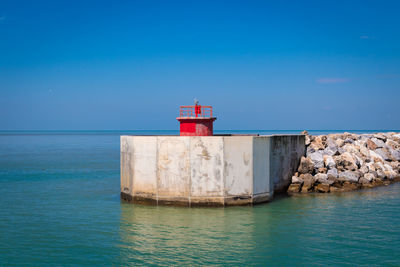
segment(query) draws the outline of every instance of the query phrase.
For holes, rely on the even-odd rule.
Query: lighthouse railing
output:
[[[192,105],[190,106],[180,106],[179,118],[180,117],[194,117],[207,118],[211,118],[212,116],[212,106]]]

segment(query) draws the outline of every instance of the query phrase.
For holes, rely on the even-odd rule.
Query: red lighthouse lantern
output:
[[[198,105],[198,101],[195,101],[195,105],[189,106],[180,106],[180,111],[179,116],[177,119],[180,123],[180,136],[213,136],[213,122],[217,119],[211,115],[213,115],[212,110],[212,106],[206,106]]]

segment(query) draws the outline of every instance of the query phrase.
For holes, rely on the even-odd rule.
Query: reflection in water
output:
[[[164,264],[184,263],[189,262],[193,264],[209,264],[222,263],[222,259],[226,262],[233,261],[238,263],[242,257],[243,261],[249,253],[255,249],[255,241],[253,240],[254,214],[250,207],[232,208],[197,208],[159,207],[122,204],[122,218],[120,230],[122,242],[122,249],[121,260],[126,263],[132,261],[141,263]],[[151,257],[151,262],[147,261]]]
[[[160,265],[183,264],[203,264],[207,265],[220,264],[253,264],[292,265],[309,265],[308,258],[312,258],[314,264],[333,265],[349,263],[360,264],[367,263],[388,264],[399,263],[398,259],[392,256],[399,253],[400,241],[399,218],[392,216],[392,210],[398,210],[400,185],[349,193],[300,195],[291,197],[279,197],[271,203],[252,207],[206,208],[190,208],[134,205],[122,203],[121,211],[119,257],[115,264],[156,264]],[[389,248],[387,242],[392,244]]]

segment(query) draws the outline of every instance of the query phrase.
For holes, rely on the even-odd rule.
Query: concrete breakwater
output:
[[[150,202],[156,204],[168,204],[188,206],[200,205],[209,206],[245,205],[270,201],[276,192],[285,192],[291,182],[291,178],[298,166],[301,158],[305,153],[305,135],[299,135],[248,136],[244,135],[216,135],[214,136],[121,136],[121,199],[131,202]]]
[[[355,190],[360,188],[371,187],[388,184],[396,181],[400,181],[400,133],[353,134],[349,133],[312,136],[305,132],[306,138],[306,155],[302,157],[297,172],[292,176],[291,183],[288,189],[288,193],[296,193],[321,192],[323,193]]]

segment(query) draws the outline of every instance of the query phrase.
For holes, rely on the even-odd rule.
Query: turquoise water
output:
[[[119,132],[0,132],[0,265],[6,266],[19,265],[41,266],[68,265],[134,266],[139,265],[217,265],[221,264],[289,266],[336,265],[400,266],[400,184],[355,192],[336,194],[318,194],[293,197],[278,197],[272,203],[249,207],[211,208],[185,208],[146,206],[121,203],[119,197]],[[171,134],[171,132],[141,132],[151,134]]]

